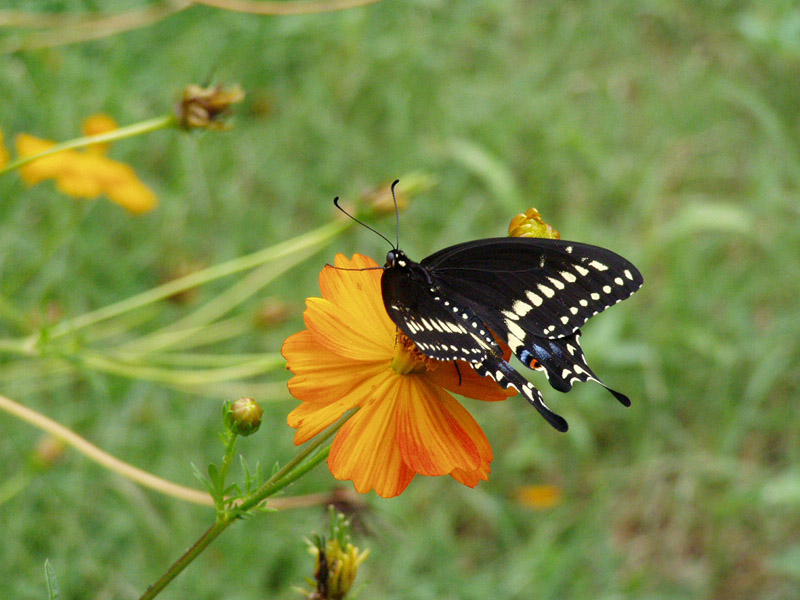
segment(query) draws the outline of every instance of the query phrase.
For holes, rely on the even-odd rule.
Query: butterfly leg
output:
[[[567,432],[568,424],[566,420],[549,409],[544,403],[541,394],[537,388],[513,369],[507,362],[500,357],[489,354],[482,362],[472,363],[473,368],[482,376],[489,376],[504,388],[513,387],[518,391],[531,403],[550,425],[560,432]]]

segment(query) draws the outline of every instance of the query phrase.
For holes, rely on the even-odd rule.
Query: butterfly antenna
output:
[[[339,205],[339,198],[338,196],[334,198],[334,205],[343,213],[351,219],[379,236],[386,241],[394,248],[397,249],[388,238],[375,229],[366,224],[355,217],[349,213],[343,208]]]
[[[395,249],[399,248],[399,229],[400,229],[398,204],[395,192],[395,186],[399,183],[399,179],[396,179],[391,186],[391,191],[393,198],[394,205],[396,214],[396,242]]]

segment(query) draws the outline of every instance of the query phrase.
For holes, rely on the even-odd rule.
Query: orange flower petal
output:
[[[488,481],[490,469],[488,464],[475,470],[455,469],[449,474],[457,481],[469,487],[474,488],[481,481]]]
[[[318,401],[304,401],[302,406],[307,407],[296,413],[289,423],[291,427],[303,428],[295,439],[295,443],[302,443],[317,434],[341,416],[345,411],[358,406],[362,407],[374,401],[383,402],[383,398],[376,393],[387,380],[385,368],[368,371],[347,369],[347,373],[356,378],[346,386],[335,389],[328,389],[327,394],[318,394]],[[300,417],[310,415],[315,410],[320,411],[321,418],[307,418],[301,422]],[[290,384],[290,390],[293,394],[297,393],[297,387]],[[302,392],[307,394],[307,389]]]
[[[361,384],[377,377],[386,377],[386,364],[355,363],[349,359],[343,358],[320,347],[311,333],[305,330],[287,338],[282,349],[282,353],[288,362],[287,366],[295,375],[289,382],[290,393],[304,402],[319,403],[329,403],[349,394]],[[367,387],[359,391],[368,394],[371,388]]]
[[[386,312],[382,300],[380,283],[383,272],[371,258],[356,253],[351,261],[341,253],[336,255],[334,262],[335,267],[339,269],[369,269],[362,270],[338,271],[334,268],[326,266],[320,274],[319,283],[322,296],[362,322],[364,330],[372,335],[383,335],[393,340],[396,328]]]
[[[296,446],[304,443],[326,429],[342,416],[346,411],[353,407],[350,403],[351,399],[341,399],[325,404],[304,402],[290,412],[287,418],[287,424],[297,430],[293,441]]]
[[[354,314],[323,298],[307,298],[307,308],[303,315],[306,326],[322,346],[340,356],[359,361],[372,361],[381,360],[390,361],[393,353],[393,336],[390,343],[386,339],[385,331],[370,329],[374,324],[368,315]]]
[[[328,460],[329,467],[335,478],[352,480],[358,493],[373,490],[383,497],[395,496],[402,492],[417,473],[425,475],[450,475],[458,481],[472,487],[489,476],[492,450],[481,428],[468,412],[446,389],[485,400],[502,400],[515,392],[503,390],[490,378],[481,378],[467,363],[461,362],[458,372],[454,363],[419,359],[412,369],[395,371],[394,364],[397,329],[386,313],[381,297],[380,282],[383,273],[371,259],[357,254],[350,260],[337,254],[335,268],[327,267],[320,274],[321,298],[309,298],[304,318],[308,329],[287,338],[282,351],[294,376],[289,383],[290,392],[303,402],[288,417],[289,425],[297,429],[295,443],[303,443],[333,423],[349,408],[359,405],[360,409],[336,435]]]
[[[343,323],[363,340],[370,340],[384,348],[394,345],[396,327],[385,312],[380,291],[380,283],[382,272],[374,261],[368,257],[356,254],[351,261],[341,254],[337,254],[334,262],[335,268],[326,266],[319,275],[319,283],[322,297],[336,307],[335,313]],[[336,270],[341,269],[370,269],[368,270]]]
[[[457,363],[449,362],[443,362],[439,368],[428,373],[431,381],[447,390],[465,397],[487,401],[501,401],[517,394],[514,388],[504,389],[489,377],[481,377],[466,361],[458,361]],[[458,370],[454,367],[458,364]]]
[[[475,470],[455,469],[449,474],[455,479],[461,483],[470,487],[475,487],[482,480],[487,481],[491,470],[489,465],[493,459],[493,452],[489,442],[479,425],[471,417],[470,420],[464,420],[462,424],[470,437],[476,444],[481,457],[481,465]]]
[[[393,433],[396,428],[395,396],[385,398],[378,402],[374,402],[360,409],[342,428],[335,437],[328,459],[328,465],[335,478],[343,480],[352,480],[358,493],[365,493],[373,489],[379,495],[385,498],[399,495],[407,486],[415,474],[404,462],[400,450],[396,444]]]
[[[425,475],[442,475],[451,473],[455,469],[475,470],[481,466],[481,454],[478,444],[485,442],[485,435],[466,409],[448,393],[421,376],[407,376],[400,379],[401,384],[398,388],[396,440],[406,463],[415,472]],[[480,439],[473,440],[473,435]]]

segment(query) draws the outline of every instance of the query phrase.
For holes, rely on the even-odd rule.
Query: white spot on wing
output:
[[[512,307],[513,312],[520,317],[524,317],[528,313],[534,308],[532,306],[520,300],[516,300]]]
[[[510,334],[520,340],[524,340],[526,336],[524,330],[516,323],[506,319],[505,324]]]
[[[598,271],[605,271],[609,268],[606,265],[595,260],[594,260],[589,263],[589,265]]]
[[[540,291],[548,298],[552,298],[555,294],[554,290],[542,284],[538,284],[537,286]]]
[[[543,299],[538,295],[530,291],[526,291],[526,296],[535,306],[539,306],[543,303]]]

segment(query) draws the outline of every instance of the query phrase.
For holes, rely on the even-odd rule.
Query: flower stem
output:
[[[226,427],[226,431],[227,439],[225,452],[218,476],[220,484],[219,496],[215,495],[215,504],[217,512],[217,522],[225,521],[226,514],[224,506],[225,505],[224,492],[225,483],[230,465],[233,459],[235,452],[238,434]]]
[[[247,511],[257,506],[266,498],[287,486],[312,469],[326,457],[330,450],[330,444],[325,448],[320,449],[358,409],[354,408],[347,412],[307,447],[271,477],[255,492],[233,510],[218,515],[217,520],[178,560],[174,562],[162,576],[146,590],[139,600],[152,600],[221,534],[231,524]]]
[[[49,339],[53,339],[158,301],[178,293],[226,276],[252,268],[258,265],[286,257],[309,248],[320,247],[352,224],[347,221],[333,221],[313,231],[256,252],[185,276],[118,302],[68,320],[63,321],[52,327],[49,332]]]
[[[218,521],[213,524],[178,560],[174,562],[164,574],[153,584],[144,593],[139,600],[151,600],[157,596],[177,575],[208,547],[212,541],[230,525],[232,521]]]
[[[38,159],[61,151],[84,147],[94,144],[115,141],[170,127],[177,127],[178,123],[177,118],[173,115],[165,115],[116,129],[105,133],[77,138],[56,145],[43,152],[33,155],[18,158],[10,162],[0,169],[0,176],[14,170]]]

